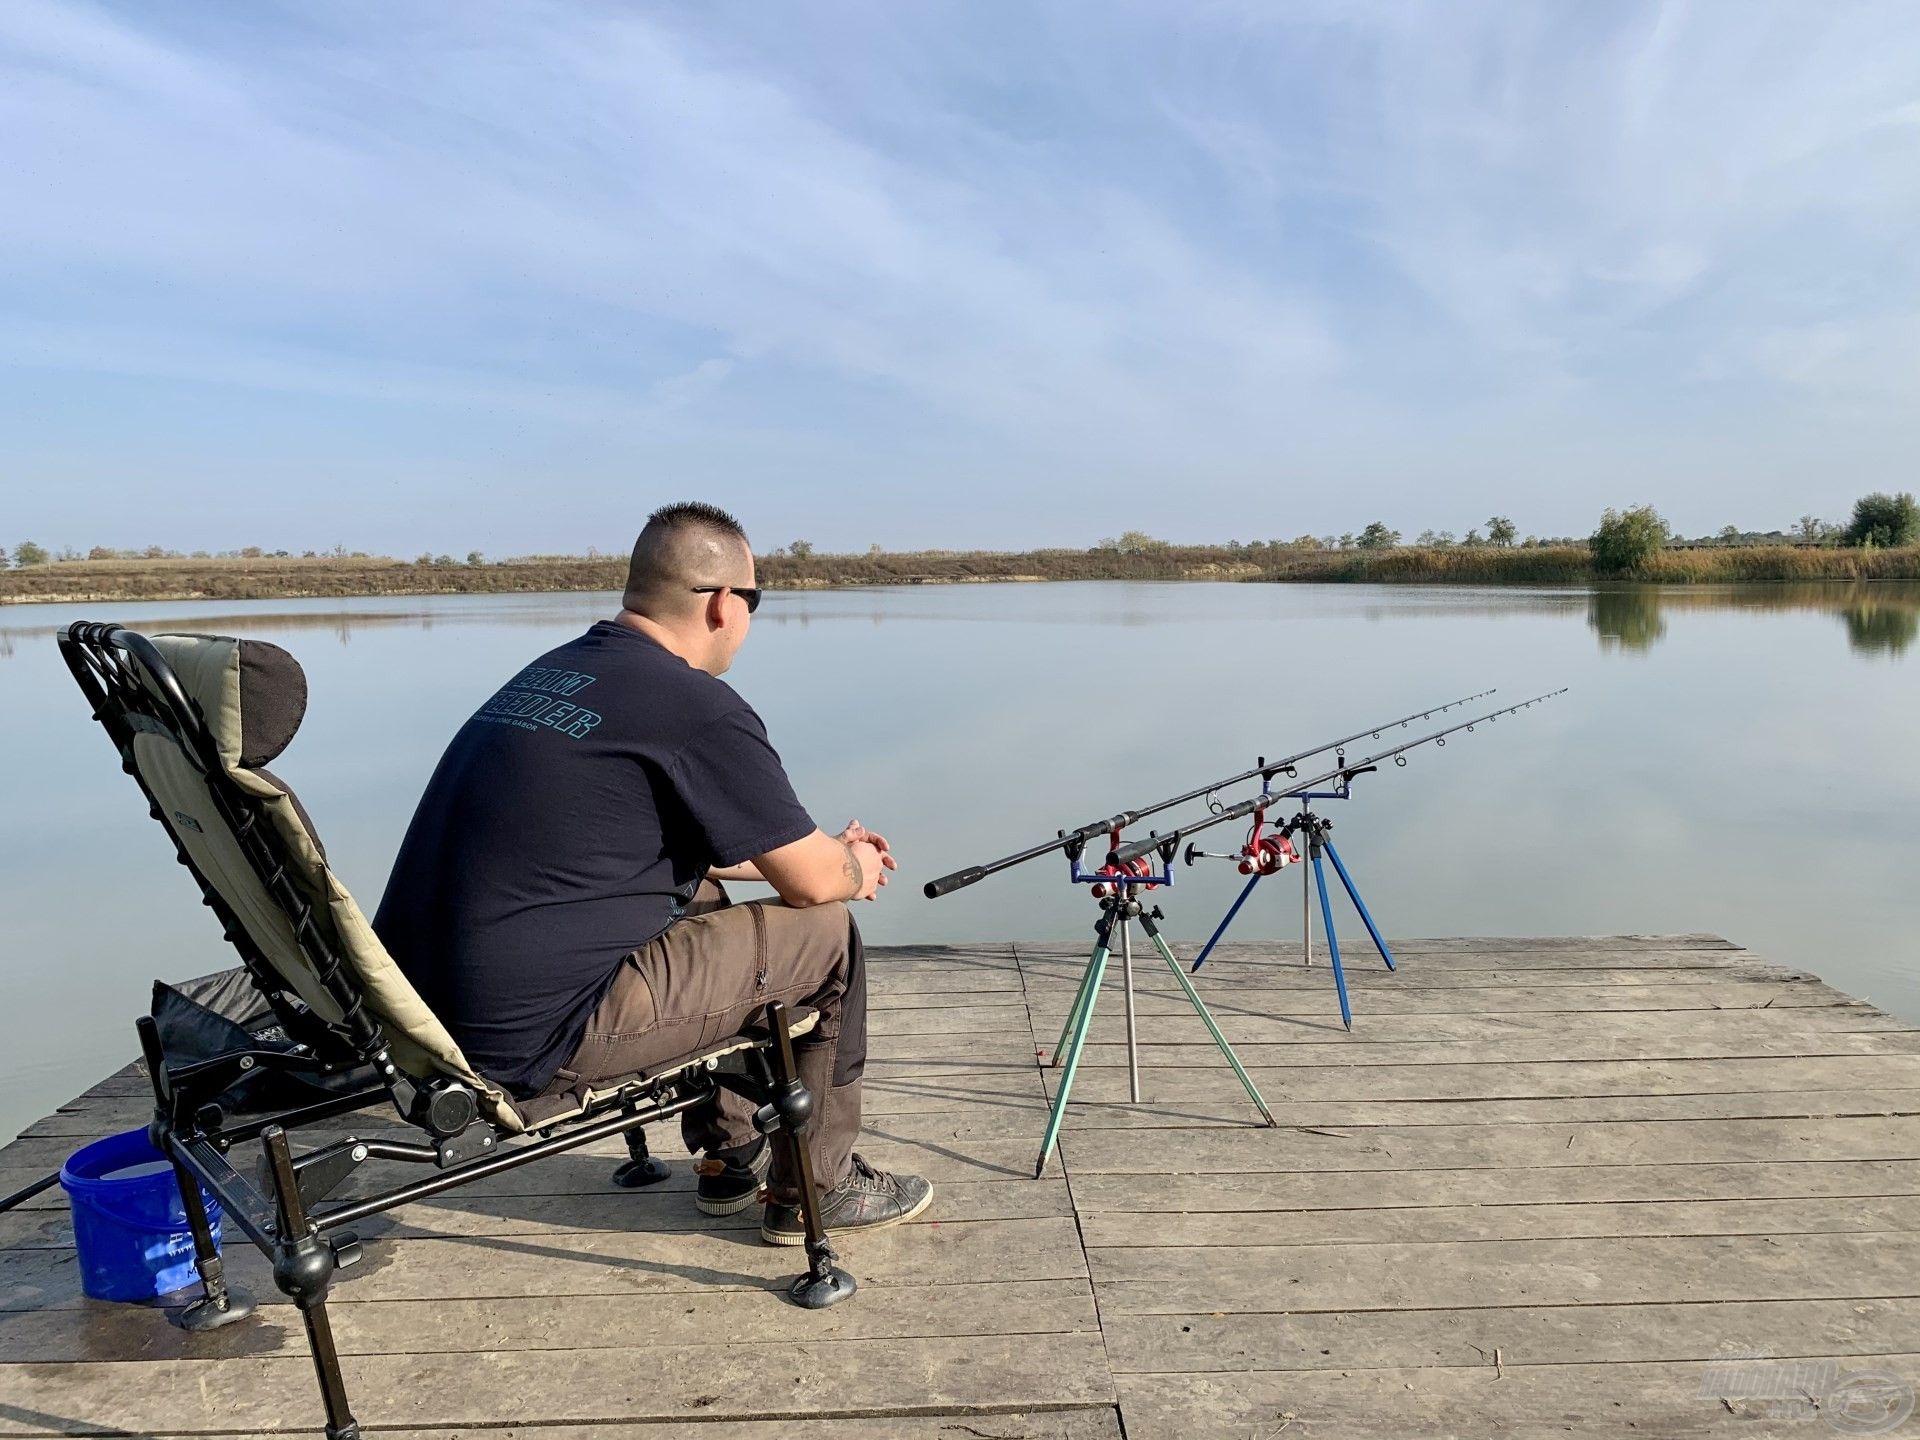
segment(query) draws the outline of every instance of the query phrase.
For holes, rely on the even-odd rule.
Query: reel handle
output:
[[[1190,842],[1184,852],[1184,863],[1190,866],[1200,859],[1238,860],[1242,857],[1237,853],[1215,852],[1207,852]]]

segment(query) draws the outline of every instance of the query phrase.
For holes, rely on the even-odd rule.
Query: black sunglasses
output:
[[[744,587],[723,585],[691,586],[693,593],[715,593],[730,591],[741,598],[745,602],[749,615],[753,614],[757,609],[761,599],[761,589],[757,587]]]

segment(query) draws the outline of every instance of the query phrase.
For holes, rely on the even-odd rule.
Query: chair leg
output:
[[[301,1199],[285,1129],[276,1125],[262,1132],[279,1218],[274,1273],[277,1285],[294,1300],[301,1313],[327,1417],[326,1440],[362,1440],[362,1431],[351,1411],[325,1304],[336,1261],[335,1249],[314,1230]]]
[[[194,1243],[196,1266],[203,1285],[203,1296],[181,1308],[170,1317],[173,1323],[188,1331],[197,1333],[219,1328],[250,1318],[257,1304],[246,1291],[230,1287],[225,1280],[223,1263],[211,1232],[211,1226],[199,1181],[177,1160],[173,1160],[173,1170]]]
[[[775,1092],[770,1102],[779,1119],[778,1143],[786,1145],[800,1189],[799,1207],[802,1215],[809,1269],[789,1286],[788,1297],[803,1308],[822,1309],[850,1297],[857,1287],[853,1277],[837,1265],[837,1257],[825,1231],[805,1137],[813,1108],[813,1098],[799,1082],[785,1006],[777,1002],[768,1005],[764,1014],[772,1038],[771,1061]]]
[[[191,1332],[209,1331],[243,1320],[253,1313],[257,1305],[249,1295],[226,1284],[221,1256],[212,1236],[211,1226],[198,1178],[174,1157],[170,1148],[173,1105],[172,1084],[155,1020],[145,1015],[135,1023],[154,1096],[156,1112],[148,1133],[156,1148],[169,1159],[194,1244],[196,1269],[202,1281],[203,1296],[170,1314],[171,1322]]]

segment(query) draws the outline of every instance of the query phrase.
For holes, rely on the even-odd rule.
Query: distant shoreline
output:
[[[1517,585],[1588,584],[1604,578],[1677,585],[1722,582],[1920,580],[1920,547],[1876,550],[1775,545],[1674,548],[1657,553],[1642,571],[1628,576],[1598,577],[1584,546],[1397,548],[1376,550],[1306,550],[1283,546],[1189,547],[1167,545],[1148,549],[773,555],[758,558],[759,578],[768,589],[800,589],[894,585],[1110,580]],[[0,571],[0,604],[276,599],[617,591],[623,585],[626,562],[623,557],[541,557],[493,562],[405,561],[382,557],[59,560]]]

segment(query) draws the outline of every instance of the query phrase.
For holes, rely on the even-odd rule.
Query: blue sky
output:
[[[734,507],[765,546],[803,536],[824,547],[1080,544],[1132,527],[1186,540],[1474,525],[1499,510],[1529,533],[1585,533],[1604,504],[1654,501],[1686,532],[1841,515],[1863,489],[1914,487],[1920,404],[1920,26],[1909,3],[1080,3],[542,4],[94,4],[9,0],[0,31],[0,543],[369,548],[393,553],[621,549],[654,503],[694,495]]]

